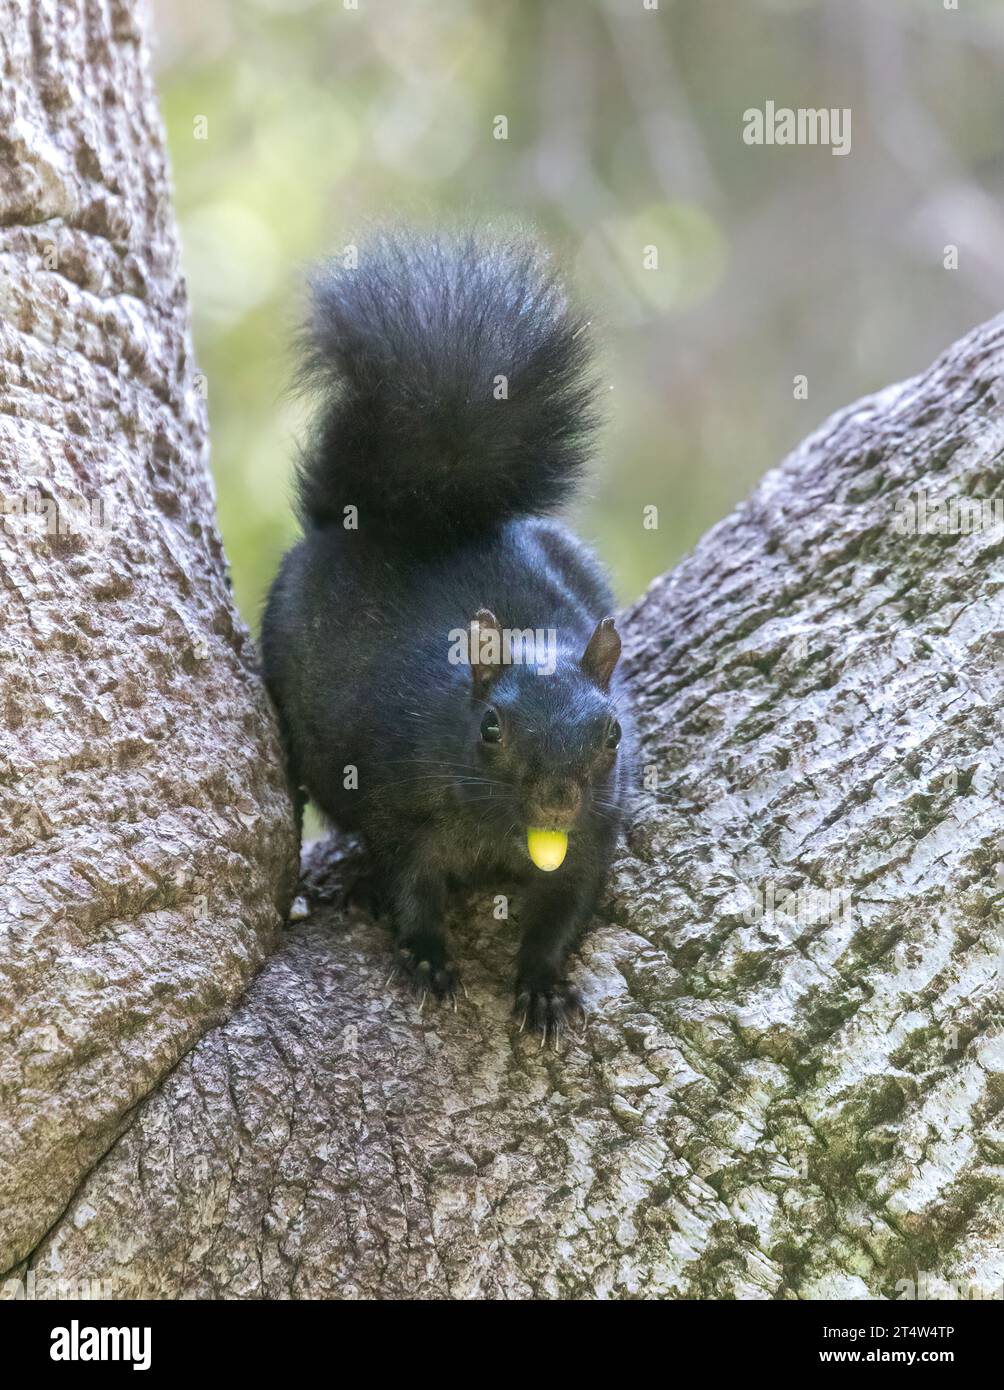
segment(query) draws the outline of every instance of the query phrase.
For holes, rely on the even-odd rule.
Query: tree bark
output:
[[[116,1296],[524,1298],[880,1298],[991,1295],[1001,1287],[1001,909],[1004,896],[1001,713],[1004,684],[1004,539],[1000,525],[964,535],[903,534],[896,517],[908,497],[1002,496],[1004,319],[955,344],[925,375],[861,402],[828,421],[625,616],[626,657],[643,735],[644,794],[599,919],[581,951],[580,981],[592,1013],[585,1031],[551,1052],[517,1030],[509,1012],[515,925],[495,922],[489,898],[471,898],[452,922],[469,995],[455,1012],[418,1004],[389,974],[387,934],[342,897],[354,859],[335,845],[307,864],[313,915],[293,928],[230,1019],[204,1036],[137,1113],[30,1261],[37,1279],[101,1277]],[[783,890],[817,890],[815,901],[782,899]]]
[[[21,1262],[60,1218],[84,1178],[134,1118],[137,1106],[210,1025],[227,1016],[264,956],[284,916],[295,877],[295,845],[278,745],[246,633],[231,602],[207,466],[206,409],[193,359],[161,131],[142,29],[128,0],[0,0],[0,842],[4,881],[0,899],[0,1271]]]

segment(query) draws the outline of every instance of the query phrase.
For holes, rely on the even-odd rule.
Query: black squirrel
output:
[[[574,310],[547,257],[530,239],[384,232],[362,250],[355,269],[334,260],[322,264],[311,279],[311,307],[303,343],[303,380],[321,399],[297,472],[303,538],[284,558],[267,600],[261,636],[266,680],[280,717],[292,779],[337,826],[361,833],[395,927],[397,961],[420,989],[452,998],[459,979],[449,957],[443,918],[450,886],[519,879],[523,891],[515,1005],[524,1022],[555,1038],[581,1001],[565,980],[568,952],[592,915],[627,807],[633,758],[632,723],[616,669],[621,643],[611,618],[612,595],[595,557],[549,512],[570,495],[585,463],[595,417],[585,320]]]

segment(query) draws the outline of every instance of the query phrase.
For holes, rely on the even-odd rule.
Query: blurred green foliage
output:
[[[171,152],[199,363],[206,376],[220,519],[240,607],[252,627],[281,552],[295,534],[288,487],[303,410],[285,396],[304,268],[316,256],[355,240],[367,219],[516,216],[537,227],[568,261],[581,298],[595,308],[608,415],[591,490],[575,520],[598,545],[624,601],[633,597],[746,494],[758,477],[836,406],[920,368],[957,334],[1000,308],[1003,276],[1000,186],[1004,120],[1002,21],[993,0],[947,11],[938,0],[662,0],[507,0],[358,0],[358,10],[337,0],[161,0],[156,6],[158,80]],[[852,151],[842,158],[823,147],[751,147],[742,142],[743,111],[771,99],[779,105],[852,109]],[[658,507],[659,529],[643,528],[643,507]],[[944,268],[944,246],[958,246],[959,269]],[[795,398],[793,379],[808,377],[808,399]],[[496,139],[497,116],[507,117],[508,139]]]

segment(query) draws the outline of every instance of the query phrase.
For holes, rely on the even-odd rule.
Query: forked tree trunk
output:
[[[625,618],[650,783],[600,922],[584,948],[581,975],[593,1012],[586,1032],[552,1054],[513,1030],[508,989],[515,932],[494,922],[487,899],[473,900],[454,923],[470,995],[455,1013],[426,1010],[386,978],[390,957],[384,931],[334,902],[295,929],[228,1022],[205,1037],[143,1108],[33,1259],[37,1278],[101,1276],[120,1295],[464,1297],[588,1296],[787,1297],[991,1294],[1000,1287],[1000,1111],[1004,1057],[999,1020],[1002,826],[1002,529],[961,536],[899,535],[897,506],[917,488],[939,497],[1000,493],[1002,325],[994,323],[955,347],[926,375],[835,416]],[[346,864],[312,875],[335,899]],[[817,891],[782,905],[782,889]]]
[[[240,987],[275,917],[289,846],[273,745],[225,591],[204,466],[201,415],[188,406],[186,328],[166,215],[146,223],[138,183],[164,184],[156,123],[129,29],[69,52],[53,47],[54,8],[31,43],[24,14],[6,1],[24,38],[13,45],[25,176],[6,204],[5,369],[17,402],[3,417],[4,459],[44,459],[59,486],[112,492],[127,516],[102,552],[14,547],[4,565],[34,566],[54,595],[6,582],[15,718],[1,785],[18,895],[4,935],[4,1252],[42,1295],[62,1281],[101,1280],[115,1296],[474,1297],[871,1297],[994,1292],[1000,1285],[1002,1040],[999,997],[1004,889],[1004,531],[913,534],[898,521],[908,497],[1002,496],[1004,323],[979,328],[919,378],[840,412],[623,619],[648,787],[579,971],[593,1013],[583,1035],[545,1052],[509,1018],[514,931],[476,897],[457,913],[454,933],[470,996],[454,1012],[425,1008],[392,983],[386,933],[338,898],[352,862],[318,854],[307,876],[317,909],[292,930],[228,1020],[205,1034],[156,1091],[126,1113]],[[83,83],[92,94],[94,154],[76,151],[60,83]],[[46,216],[63,218],[72,268],[51,276],[33,270]],[[211,925],[191,912],[191,887],[165,887],[192,855],[201,866]],[[108,70],[124,95],[120,112],[100,106]],[[50,1027],[55,1047],[32,1046],[32,1030]]]
[[[60,1217],[79,1184],[131,1120],[134,1108],[213,1022],[225,1017],[262,960],[286,909],[295,871],[295,850],[277,744],[247,637],[230,598],[207,464],[205,404],[194,366],[162,138],[144,39],[128,0],[1,0],[0,5],[0,887],[0,1271],[21,1260]]]

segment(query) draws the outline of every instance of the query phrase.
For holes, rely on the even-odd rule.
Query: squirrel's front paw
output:
[[[436,942],[415,940],[398,946],[395,952],[395,974],[402,974],[409,982],[423,1003],[430,993],[437,999],[451,1002],[456,1009],[456,994],[460,984],[459,973],[447,956],[443,946]]]
[[[586,1011],[579,993],[561,980],[548,985],[535,987],[523,982],[518,983],[514,1012],[520,1020],[520,1031],[527,1027],[542,1033],[542,1045],[547,1044],[549,1035],[556,1046],[566,1026],[575,1018],[585,1019]]]

